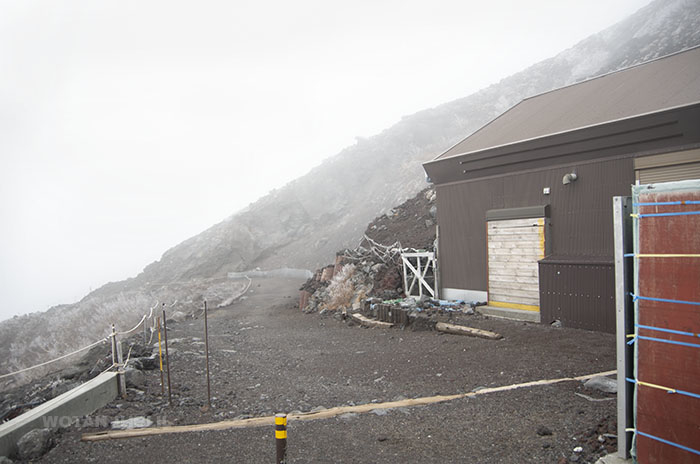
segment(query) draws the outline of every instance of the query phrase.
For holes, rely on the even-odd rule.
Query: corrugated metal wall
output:
[[[633,160],[627,158],[502,176],[486,179],[437,186],[438,219],[441,237],[440,244],[442,287],[487,291],[487,266],[486,211],[492,209],[524,207],[550,203],[550,224],[546,234],[549,252],[557,256],[582,257],[602,257],[613,260],[612,196],[625,196],[634,182]],[[562,177],[573,170],[577,172],[578,180],[567,185],[562,185]],[[543,187],[550,187],[550,195],[543,195]]]
[[[539,263],[541,323],[550,323],[558,319],[567,327],[615,333],[615,325],[614,262],[581,262],[550,260],[545,259]]]

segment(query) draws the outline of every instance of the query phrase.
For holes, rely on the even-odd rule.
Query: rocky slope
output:
[[[77,304],[55,307],[47,312],[24,316],[0,323],[0,347],[7,356],[0,360],[0,374],[28,365],[78,347],[95,338],[89,326],[103,327],[117,318],[125,325],[133,324],[156,297],[168,302],[177,299],[175,288],[188,294],[206,290],[208,279],[224,279],[228,272],[255,268],[298,267],[312,269],[332,260],[336,250],[356,246],[368,221],[413,196],[426,186],[421,163],[431,159],[525,97],[700,44],[700,2],[693,0],[657,0],[620,23],[588,38],[573,47],[469,96],[406,117],[380,134],[361,140],[329,159],[306,175],[271,193],[220,223],[165,252],[160,260],[148,266],[135,278],[102,287]],[[129,299],[139,300],[138,304],[127,304]]]

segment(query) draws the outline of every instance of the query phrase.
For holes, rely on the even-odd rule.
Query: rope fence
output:
[[[108,336],[85,347],[79,349],[72,352],[51,360],[29,367],[13,372],[5,374],[0,375],[0,379],[10,377],[40,367],[44,366],[69,357],[81,352],[89,349],[102,343],[110,341]]]
[[[57,362],[92,348],[98,345],[106,342],[110,342],[110,339],[130,334],[137,330],[140,327],[149,319],[153,319],[153,326],[149,327],[151,334],[151,341],[155,330],[155,318],[153,318],[153,311],[158,306],[157,302],[150,310],[148,314],[144,314],[138,324],[128,331],[120,332],[113,332],[101,339],[88,345],[68,353],[47,361],[25,368],[12,372],[0,375],[0,379],[12,377],[25,372]],[[126,366],[126,362],[124,363],[113,362],[104,372],[115,367],[119,367]],[[130,346],[129,356],[131,352],[131,348]]]

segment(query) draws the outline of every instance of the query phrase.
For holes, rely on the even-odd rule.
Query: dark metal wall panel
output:
[[[563,327],[567,327],[615,333],[615,325],[614,267],[612,262],[606,264],[591,262],[572,261],[568,263],[562,261],[550,262],[546,260],[539,263],[540,287],[540,310],[542,323],[550,323],[556,320],[561,321]]]
[[[547,169],[533,172],[505,175],[500,177],[437,186],[438,220],[440,227],[440,259],[442,287],[487,291],[487,263],[486,214],[487,210],[535,206],[545,204],[550,204],[549,229],[545,231],[548,251],[553,254],[574,257],[606,257],[611,261],[613,254],[612,197],[626,195],[634,181],[633,159],[618,159]],[[579,179],[567,185],[562,184],[563,175],[573,171],[577,173]],[[543,187],[550,187],[550,195],[543,195]]]

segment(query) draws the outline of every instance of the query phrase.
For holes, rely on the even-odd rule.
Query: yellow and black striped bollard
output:
[[[285,462],[286,454],[287,432],[287,415],[282,413],[275,415],[275,429],[276,445],[277,457],[276,464],[282,464]]]

